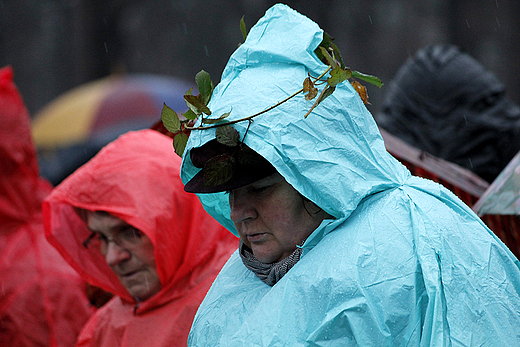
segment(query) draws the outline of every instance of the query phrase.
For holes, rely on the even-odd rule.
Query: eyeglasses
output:
[[[110,238],[103,234],[98,232],[93,232],[83,243],[84,248],[99,250],[103,255],[107,251],[109,242],[113,242],[123,249],[127,250],[131,250],[135,246],[141,242],[142,236],[142,232],[131,226],[129,226],[119,231],[114,237]]]

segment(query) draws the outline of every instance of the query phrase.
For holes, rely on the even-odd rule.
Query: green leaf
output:
[[[327,33],[323,31],[323,37],[322,41],[318,47],[314,52],[323,63],[331,65],[327,58],[322,51],[322,47],[330,55],[330,51],[332,51],[334,55],[334,59],[338,61],[341,68],[346,69],[340,52],[337,46],[333,42],[334,38]]]
[[[187,97],[192,96],[192,92],[193,88],[190,88],[189,90],[185,92],[184,96],[185,102],[189,109],[190,110],[197,116],[200,115],[201,112],[194,106],[188,101]]]
[[[327,80],[328,85],[332,87],[334,87],[338,84],[346,80],[351,77],[352,73],[349,69],[345,70],[337,66],[330,71],[330,76]]]
[[[332,56],[331,56],[326,48],[319,46],[320,50],[327,62],[331,67],[335,68],[337,67],[337,63],[334,60]]]
[[[330,45],[330,47],[332,47],[334,54],[334,56],[340,64],[341,68],[345,69],[345,66],[343,61],[342,56],[340,52],[338,46],[331,42]]]
[[[320,96],[317,102],[317,104],[321,103],[324,100],[334,92],[335,88],[335,86],[327,86],[327,88]]]
[[[265,164],[265,162],[262,157],[255,152],[250,147],[241,145],[239,150],[237,151],[236,156],[236,157],[238,161],[241,165],[255,167],[253,166],[260,167]]]
[[[173,133],[180,131],[181,127],[181,123],[176,112],[164,103],[163,108],[161,114],[161,119],[163,123],[167,130]]]
[[[204,166],[203,183],[204,186],[216,186],[224,183],[228,181],[232,178],[234,170],[234,160],[232,156],[226,153],[214,157],[210,159],[206,162]]]
[[[207,124],[214,124],[226,118],[230,115],[231,111],[226,113],[225,113],[219,117],[215,119],[211,119],[205,118],[202,120],[202,123]]]
[[[211,79],[209,73],[203,70],[202,70],[196,74],[195,78],[201,97],[201,101],[204,105],[208,104],[211,98],[214,87]]]
[[[377,77],[358,72],[359,71],[352,71],[352,77],[360,79],[364,81],[372,84],[380,88],[383,86],[383,82]]]
[[[173,139],[173,143],[174,149],[176,154],[182,157],[187,143],[188,141],[188,137],[185,133],[181,132],[177,134],[176,134]]]
[[[240,27],[243,37],[244,41],[246,40],[247,36],[247,31],[245,22],[244,17],[243,15],[240,21]]]
[[[186,95],[185,93],[184,98],[188,106],[195,114],[199,115],[202,113],[204,113],[211,116],[211,112],[207,106],[202,102],[200,94],[196,96],[190,95]]]
[[[195,120],[197,117],[197,116],[191,109],[187,109],[189,110],[184,113],[181,114],[187,119],[191,120]]]
[[[216,139],[219,143],[232,147],[238,145],[239,139],[239,134],[237,130],[231,126],[229,125],[225,125],[227,126],[218,127],[216,130]]]
[[[317,56],[324,64],[328,64],[328,63],[321,50],[322,48],[327,49],[329,46],[330,48],[331,40],[331,36],[324,32],[322,41],[319,45],[314,51]]]
[[[331,47],[333,39],[328,33],[324,32],[323,33],[323,38],[321,43],[320,44],[321,47],[327,48]]]

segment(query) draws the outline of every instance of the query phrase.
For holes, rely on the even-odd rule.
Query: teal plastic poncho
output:
[[[344,82],[305,119],[304,115],[315,101],[306,101],[302,94],[253,120],[244,142],[268,160],[292,186],[335,218],[323,222],[304,243],[301,260],[274,286],[268,286],[244,266],[237,251],[227,262],[198,310],[189,338],[189,346],[520,346],[520,264],[499,239],[453,194],[434,182],[411,176],[407,169],[387,152],[375,122],[358,95],[348,82]],[[276,5],[251,29],[247,39],[231,57],[209,105],[214,118],[231,111],[228,121],[260,112],[300,89],[308,73],[316,77],[328,68],[312,53],[322,40],[323,32],[315,23],[284,5]],[[199,194],[200,199],[208,212],[235,235],[226,193]],[[181,175],[184,184],[198,172],[190,160],[189,151],[215,138],[215,129],[200,131],[192,131],[184,157]],[[243,138],[249,122],[233,124]],[[348,51],[343,58],[348,62]]]

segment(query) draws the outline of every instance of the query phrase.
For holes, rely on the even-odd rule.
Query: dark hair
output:
[[[324,210],[321,208],[309,199],[304,196],[300,193],[298,191],[298,193],[302,200],[304,208],[309,215],[312,216],[317,214]],[[311,206],[314,206],[317,210],[314,212],[309,211],[306,202],[311,204]]]

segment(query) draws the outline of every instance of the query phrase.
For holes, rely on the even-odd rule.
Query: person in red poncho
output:
[[[62,347],[73,346],[81,329],[94,310],[90,304],[86,294],[86,284],[74,270],[46,240],[44,234],[41,206],[44,198],[49,194],[52,188],[48,182],[40,177],[36,153],[30,131],[29,115],[22,98],[13,81],[13,71],[11,67],[0,68],[0,276],[0,345],[9,347],[56,346]]]
[[[93,158],[61,183],[45,201],[43,206],[46,237],[90,284],[116,295],[87,322],[78,340],[77,346],[186,346],[188,334],[197,309],[214,279],[227,259],[238,247],[238,239],[222,227],[205,212],[196,195],[184,192],[179,175],[181,159],[172,151],[172,139],[152,129],[126,133],[105,147]]]

